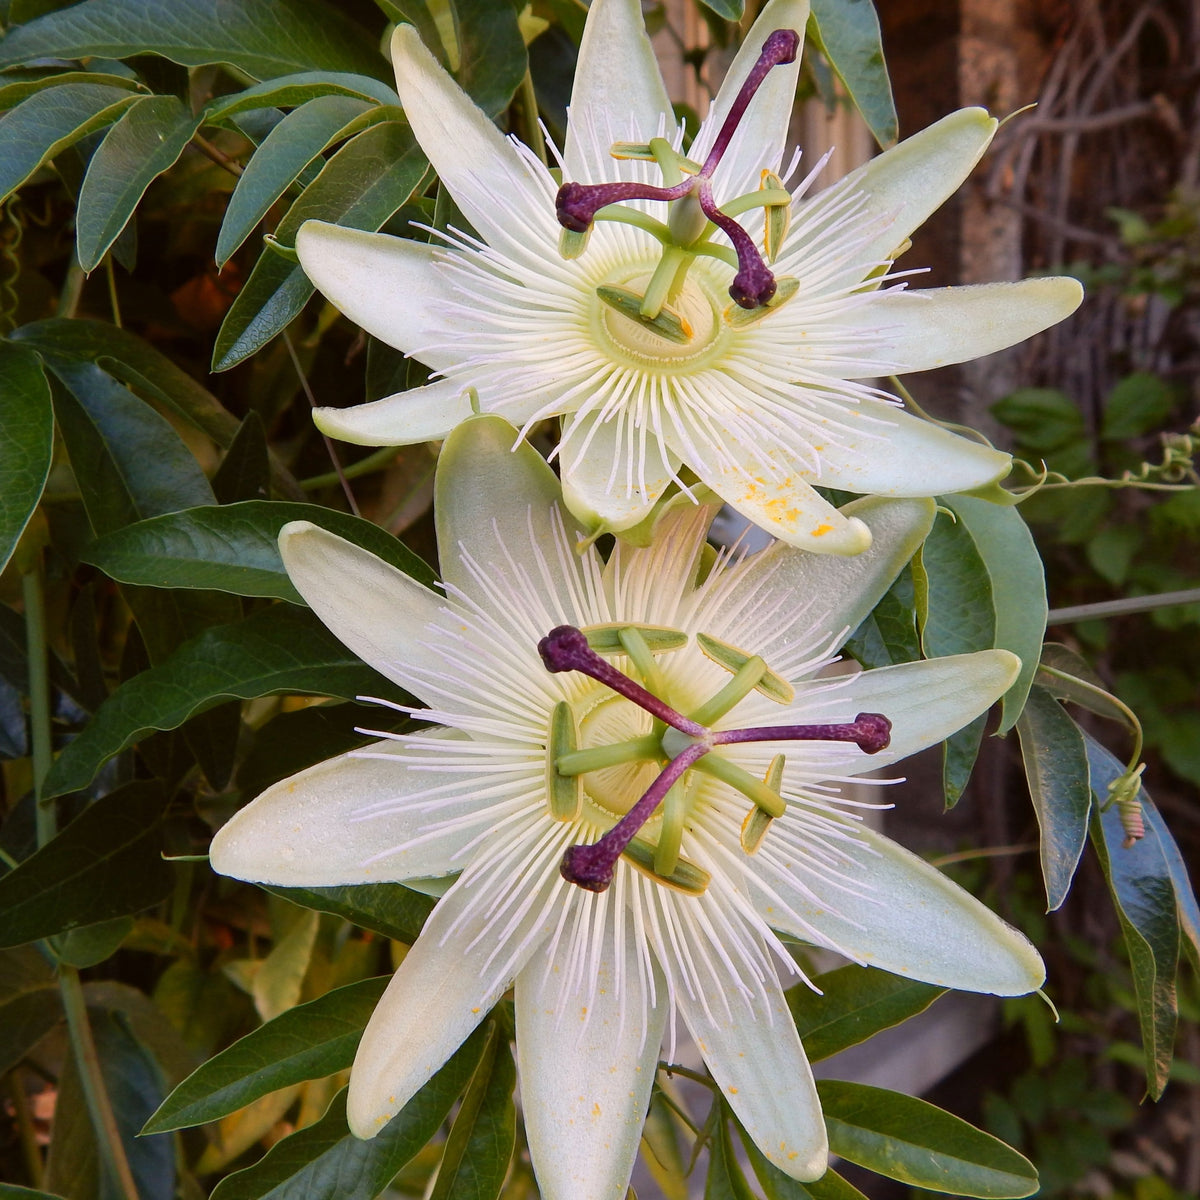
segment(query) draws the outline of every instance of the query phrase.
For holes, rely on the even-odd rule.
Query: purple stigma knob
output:
[[[586,636],[575,626],[563,625],[554,628],[538,642],[537,649],[547,670],[553,673],[577,670],[593,666],[597,657],[588,644]]]

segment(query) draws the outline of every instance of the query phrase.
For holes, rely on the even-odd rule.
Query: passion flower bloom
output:
[[[514,982],[518,1063],[532,1161],[546,1200],[623,1200],[635,1155],[665,1030],[671,1055],[680,1017],[740,1121],[767,1157],[794,1178],[813,1179],[825,1171],[827,1147],[819,1100],[776,970],[799,975],[784,939],[797,939],[918,980],[1001,995],[1025,993],[1043,981],[1042,961],[1024,938],[928,864],[865,826],[840,784],[941,740],[1001,696],[1018,671],[1015,657],[999,650],[817,679],[841,640],[870,611],[930,528],[931,501],[864,499],[852,511],[874,534],[873,548],[857,558],[818,557],[780,544],[749,558],[711,553],[704,536],[715,506],[672,505],[648,547],[619,544],[605,563],[593,545],[581,553],[554,473],[502,420],[484,415],[464,423],[444,444],[436,478],[438,533],[446,595],[432,591],[361,549],[305,522],[286,526],[280,541],[289,576],[316,613],[349,648],[428,705],[412,712],[432,726],[332,759],[268,788],[217,833],[210,855],[218,872],[271,885],[311,887],[444,878],[450,883],[372,1015],[352,1069],[347,1114],[355,1134],[371,1138],[438,1068]],[[648,817],[638,804],[650,792],[663,800]]]
[[[1006,474],[1010,457],[909,414],[869,380],[973,359],[1019,342],[1070,314],[1081,300],[1080,285],[1067,277],[916,291],[890,268],[912,232],[959,186],[988,146],[998,123],[979,108],[957,111],[814,196],[807,195],[818,169],[792,185],[782,159],[808,9],[807,0],[772,0],[750,32],[687,156],[635,0],[594,0],[581,46],[559,179],[529,149],[503,135],[440,68],[410,26],[399,26],[391,43],[398,90],[413,131],[473,231],[448,231],[439,245],[309,221],[299,231],[295,248],[310,279],[339,309],[373,335],[428,364],[436,377],[428,385],[354,408],[317,410],[316,421],[329,436],[370,446],[440,439],[475,409],[501,415],[524,431],[541,419],[562,416],[561,467],[566,504],[592,530],[626,531],[643,520],[671,483],[699,479],[748,519],[793,545],[821,552],[856,553],[867,545],[867,526],[841,514],[814,491],[816,485],[864,494],[926,496],[978,488]]]

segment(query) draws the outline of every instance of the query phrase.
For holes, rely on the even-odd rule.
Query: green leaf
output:
[[[10,1184],[0,1182],[0,1200],[65,1200],[60,1194],[41,1191]]]
[[[870,614],[846,643],[846,648],[863,667],[872,668],[919,660],[922,655],[917,632],[913,570],[907,564]]]
[[[45,959],[30,945],[0,951],[0,1074],[7,1074],[63,1017],[60,995],[54,975]]]
[[[175,96],[148,96],[139,98],[109,130],[90,160],[78,199],[76,225],[78,262],[88,273],[98,265],[126,225],[153,180],[174,165],[201,123]]]
[[[322,1078],[350,1067],[367,1021],[391,977],[383,976],[349,984],[289,1010],[250,1033],[200,1066],[169,1095],[145,1126],[144,1133],[166,1132],[218,1120],[264,1095],[306,1080]]]
[[[768,1160],[750,1137],[739,1127],[740,1135],[750,1164],[767,1200],[868,1200],[865,1196],[834,1171],[829,1168],[819,1180],[802,1183],[793,1179]]]
[[[220,506],[204,506],[162,516],[119,529],[96,542],[83,553],[83,558],[121,582],[159,587],[216,589],[241,595],[278,598],[297,604],[304,603],[287,576],[278,549],[278,532],[288,521],[307,520],[361,546],[427,585],[434,583],[431,569],[396,539],[368,521],[319,506],[284,502],[247,501]]]
[[[1138,372],[1121,379],[1107,398],[1100,435],[1107,440],[1123,440],[1135,438],[1160,429],[1169,418],[1175,402],[1173,390],[1161,376],[1147,372]]]
[[[113,87],[130,92],[142,92],[142,86],[136,78],[101,72],[77,71],[61,71],[35,78],[22,79],[0,86],[0,112],[11,109],[31,95],[52,88],[68,84],[85,83]]]
[[[1194,964],[1200,967],[1200,907],[1179,847],[1158,810],[1143,790],[1139,795],[1143,810],[1143,818],[1147,828],[1153,830],[1159,841],[1175,893],[1177,910],[1182,932],[1190,947]]]
[[[126,89],[93,83],[70,83],[36,92],[0,118],[0,141],[5,151],[0,157],[0,202],[17,189],[43,164],[88,134],[114,121],[138,97]],[[0,44],[0,59],[15,34],[10,33]]]
[[[300,225],[307,219],[320,219],[374,232],[407,201],[424,176],[428,163],[406,124],[389,121],[361,132],[344,145],[324,166],[319,176],[301,193],[277,227],[274,235],[282,245],[290,246]],[[259,259],[219,329],[214,350],[213,370],[225,370],[250,356],[282,331],[301,310],[314,290],[300,266],[267,247]]]
[[[209,102],[204,113],[206,122],[224,122],[242,113],[267,108],[295,108],[321,96],[337,96],[350,97],[381,105],[396,105],[399,101],[394,90],[377,79],[359,74],[306,71],[272,79],[227,96],[220,97]]]
[[[1128,848],[1123,845],[1125,835],[1116,804],[1103,811],[1110,783],[1125,773],[1125,765],[1083,730],[1091,773],[1091,784],[1096,803],[1091,825],[1091,837],[1114,902],[1130,958],[1137,1002],[1149,1096],[1157,1100],[1168,1082],[1177,1022],[1176,976],[1178,967],[1181,930],[1179,921],[1176,877],[1154,822],[1147,823],[1144,836]],[[1142,788],[1138,799],[1146,812],[1153,808],[1149,797]]]
[[[1013,727],[1023,707],[1038,666],[1046,625],[1047,608],[1044,568],[1030,531],[1016,507],[999,506],[969,496],[955,495],[940,498],[968,532],[988,574],[995,620],[995,646],[1015,653],[1022,661],[1021,673],[1002,700],[1001,720],[997,732],[1003,734]]]
[[[217,266],[222,267],[260,223],[273,205],[296,180],[308,165],[330,145],[344,136],[343,129],[374,107],[363,99],[336,94],[321,96],[307,102],[284,117],[270,132],[253,155],[239,179],[226,209],[215,252]]]
[[[718,1118],[709,1143],[709,1167],[704,1194],[705,1200],[755,1200],[734,1151],[725,1113],[725,1107],[722,1103],[717,1108]]]
[[[946,809],[952,808],[962,796],[969,782],[980,749],[988,715],[984,713],[948,737],[943,745],[943,766],[942,771],[943,791]]]
[[[184,644],[165,661],[129,679],[108,698],[77,738],[64,749],[45,780],[44,795],[55,796],[85,787],[108,759],[154,730],[176,729],[190,718],[228,700],[291,692],[348,697],[363,694],[395,696],[398,690],[352,655],[310,612],[289,606],[274,606],[237,623],[210,628]]]
[[[872,0],[812,0],[811,22],[816,25],[822,50],[853,100],[880,146],[886,148],[898,139],[898,120],[883,51],[879,21]]]
[[[399,884],[381,883],[308,889],[270,887],[266,890],[302,906],[342,917],[361,927],[407,944],[414,943],[435,904],[434,898]]]
[[[1034,685],[1023,712],[1016,725],[1026,776],[1040,831],[1040,859],[1047,895],[1048,912],[1057,910],[1066,898],[1086,841],[1091,799],[1087,751],[1079,728],[1048,690]]]
[[[925,1101],[885,1089],[841,1081],[825,1080],[816,1083],[825,1116],[832,1153],[884,1176],[919,1187],[966,1197],[1017,1198],[1032,1195],[1038,1188],[1038,1174],[1031,1163],[1005,1143]]]
[[[869,1038],[922,1012],[946,991],[942,988],[902,978],[883,970],[850,964],[818,976],[813,982],[822,990],[820,995],[803,984],[790,988],[785,995],[809,1060],[818,1061]]]
[[[54,419],[49,385],[37,356],[25,348],[6,340],[0,340],[0,539],[0,572],[4,569],[40,500],[50,469],[53,451]]]
[[[247,414],[238,433],[211,479],[211,486],[219,504],[230,504],[244,501],[266,499],[269,494],[269,460],[265,428],[262,419],[252,408]]]
[[[744,13],[745,0],[699,0],[703,5],[722,19],[733,21],[740,21]]]
[[[437,1131],[472,1072],[482,1050],[482,1031],[477,1031],[377,1135],[366,1142],[350,1134],[346,1125],[344,1088],[334,1099],[320,1121],[278,1142],[253,1166],[222,1179],[212,1193],[211,1200],[310,1200],[374,1200],[397,1173]]]
[[[1086,439],[1087,431],[1083,416],[1076,404],[1064,393],[1056,389],[1020,388],[992,405],[991,412],[1002,423],[1014,431],[1022,446],[1034,451],[1049,452]]]
[[[485,1028],[485,1044],[479,1064],[468,1087],[447,1139],[431,1200],[496,1200],[503,1186],[515,1145],[516,1122],[513,1095],[516,1082],[516,1070],[509,1044],[498,1023],[493,1020]]]
[[[0,69],[35,58],[121,58],[147,53],[158,54],[187,67],[226,62],[260,80],[294,72],[320,69],[385,77],[386,65],[366,33],[347,16],[320,0],[90,0],[46,15],[9,31],[0,44]]]
[[[72,928],[138,912],[161,900],[173,888],[174,872],[160,857],[162,842],[161,820],[166,800],[156,784],[132,782],[92,804],[54,838],[0,880],[0,945],[11,946],[65,932]]]
[[[133,917],[123,916],[104,921],[86,924],[72,929],[51,939],[51,945],[60,962],[81,969],[92,967],[104,962],[113,955],[133,929]]]

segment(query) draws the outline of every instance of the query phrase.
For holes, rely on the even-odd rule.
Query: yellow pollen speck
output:
[[[473,1014],[477,1014],[481,1011],[479,1007],[476,1007],[471,1010]]]
[[[593,1105],[592,1113],[594,1117],[598,1117],[600,1115],[601,1111],[599,1104],[596,1101]]]
[[[828,524],[821,524],[812,530],[810,536],[815,537],[821,537],[833,530],[833,526]]]
[[[732,1086],[727,1089],[731,1095],[736,1095],[738,1092],[738,1088]]]

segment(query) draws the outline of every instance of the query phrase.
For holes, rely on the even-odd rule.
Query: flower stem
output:
[[[1051,625],[1121,616],[1184,604],[1200,602],[1200,588],[1189,589],[1066,607],[1050,610],[1047,615],[1047,623]]]

